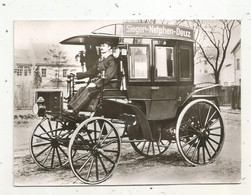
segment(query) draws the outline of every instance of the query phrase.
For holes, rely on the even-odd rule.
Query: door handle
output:
[[[152,86],[151,89],[154,90],[159,90],[159,87],[157,86]]]

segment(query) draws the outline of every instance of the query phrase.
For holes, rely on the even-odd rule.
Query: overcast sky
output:
[[[117,23],[123,23],[123,20],[85,20],[87,21],[81,20],[64,20],[60,21],[52,20],[29,20],[21,21],[23,20],[18,20],[14,22],[14,49],[28,49],[33,43],[38,44],[47,44],[49,45],[54,44],[58,44],[63,40],[73,36],[88,34],[92,32],[92,31],[105,25]],[[63,50],[66,51],[70,59],[69,59],[72,63],[75,61],[74,58],[78,51],[83,49],[81,46],[62,45]],[[229,53],[240,38],[240,29],[235,29],[235,32],[233,33],[233,37],[229,46]]]

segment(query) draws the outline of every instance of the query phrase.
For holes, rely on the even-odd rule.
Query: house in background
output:
[[[33,93],[33,69],[34,65],[32,61],[31,57],[28,51],[20,49],[21,50],[15,50],[14,53],[14,79],[13,83],[14,97],[14,108],[19,109],[26,109],[30,107],[32,102],[31,97]]]
[[[195,76],[194,81],[195,85],[205,84],[210,83],[215,83],[214,75],[213,74],[213,70],[212,68],[205,59],[199,58],[195,58],[195,66],[194,71]]]
[[[241,60],[241,40],[239,40],[231,52],[232,55],[233,53],[234,59],[234,74],[235,72],[234,79],[234,84],[237,85],[241,85],[241,66],[240,62],[241,64],[240,58]]]
[[[220,78],[221,84],[224,86],[240,86],[241,84],[241,72],[240,62],[241,52],[240,54],[241,48],[241,40],[239,40],[234,46],[234,47],[231,51],[229,56],[228,59],[227,58],[224,65],[222,68]]]
[[[34,91],[38,89],[51,89],[56,88],[66,92],[66,83],[67,75],[71,73],[75,73],[81,70],[81,67],[79,63],[73,64],[66,63],[58,66],[54,64],[45,63],[43,59],[47,56],[48,45],[42,44],[31,44],[29,48],[23,49],[15,49],[14,52],[14,105],[14,109],[31,109],[34,103]],[[35,77],[34,71],[37,70],[40,78],[39,86],[36,87],[34,79]],[[69,58],[73,58],[70,55]]]

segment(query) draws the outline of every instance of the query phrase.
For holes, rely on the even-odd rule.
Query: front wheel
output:
[[[31,134],[30,141],[30,149],[31,155],[34,160],[38,166],[47,170],[59,169],[65,166],[68,162],[67,148],[69,143],[72,130],[70,127],[71,125],[61,122],[57,121],[53,121],[48,118],[43,118],[37,125],[34,129]]]
[[[222,117],[218,108],[211,102],[207,100],[202,99],[198,99],[191,102],[187,105],[185,107],[180,114],[176,126],[176,141],[179,151],[186,161],[193,165],[202,165],[210,163],[214,161],[219,154],[222,148],[224,140],[224,126],[223,122]]]
[[[99,117],[95,117],[88,119],[81,123],[74,132],[70,141],[69,146],[68,153],[70,165],[73,172],[79,180],[85,183],[90,184],[95,184],[103,182],[109,178],[113,173],[118,164],[120,156],[121,141],[118,133],[114,125],[109,121],[103,118]]]

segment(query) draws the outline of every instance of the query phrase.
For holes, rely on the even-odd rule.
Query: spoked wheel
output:
[[[70,141],[68,154],[70,158],[69,159],[70,164],[73,172],[82,182],[89,184],[95,184],[103,182],[111,176],[119,162],[120,154],[121,143],[119,135],[116,129],[113,124],[109,121],[103,118],[99,117],[94,117],[89,119],[88,119],[81,123],[74,132]],[[75,153],[75,155],[72,154]]]
[[[224,126],[222,118],[219,109],[211,102],[207,100],[198,99],[191,102],[183,109],[178,119],[176,127],[176,141],[178,148],[180,152],[187,162],[194,165],[201,165],[210,163],[214,161],[220,152],[222,148],[224,140]]]
[[[153,157],[158,156],[164,153],[169,147],[171,143],[171,141],[167,140],[162,140],[158,141],[146,141],[132,142],[131,144],[135,151],[139,154],[146,157]]]
[[[68,159],[67,150],[70,139],[71,133],[72,135],[73,130],[68,129],[69,125],[66,126],[66,123],[56,121],[52,121],[48,118],[43,118],[38,124],[32,132],[30,140],[30,149],[31,155],[37,165],[47,170],[57,169],[61,168],[68,163]]]

